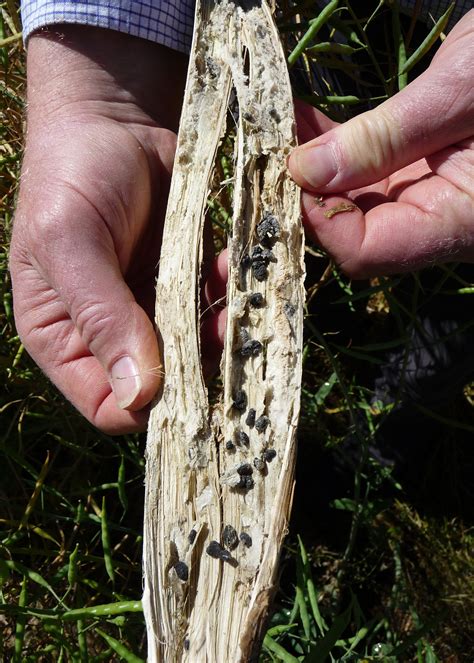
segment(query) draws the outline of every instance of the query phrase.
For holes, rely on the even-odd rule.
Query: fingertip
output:
[[[311,191],[317,191],[324,190],[334,179],[337,175],[339,170],[338,163],[331,143],[318,144],[308,143],[295,149],[290,156],[288,166],[293,179],[304,189]]]
[[[155,363],[151,361],[149,355],[142,366],[132,357],[127,355],[118,359],[113,365],[110,374],[109,381],[118,407],[123,410],[134,411],[140,410],[150,402],[158,391],[161,384],[162,367],[158,356]]]

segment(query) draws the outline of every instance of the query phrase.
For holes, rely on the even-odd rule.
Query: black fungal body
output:
[[[241,542],[248,548],[252,546],[252,539],[248,533],[242,532],[239,537]]]
[[[252,263],[252,271],[254,276],[258,281],[262,282],[266,280],[268,276],[268,272],[267,263],[261,260],[259,260]]]
[[[193,544],[196,538],[197,534],[197,533],[195,529],[191,529],[188,536],[188,540],[191,545]]]
[[[251,476],[253,472],[253,470],[252,466],[248,463],[242,463],[237,469],[237,473],[241,476]]]
[[[246,391],[240,390],[235,393],[235,394],[232,405],[237,410],[241,412],[244,412],[247,406],[247,396],[245,392]]]
[[[235,447],[234,442],[233,444],[232,440],[228,440],[225,445],[227,450],[233,450]]]
[[[264,298],[262,294],[258,292],[255,292],[250,295],[248,300],[251,306],[255,308],[260,308],[263,306],[264,302]]]
[[[240,327],[239,330],[239,337],[242,344],[246,343],[249,339],[250,338],[249,335],[248,331],[246,329],[242,327]]]
[[[292,304],[288,302],[286,303],[285,303],[283,308],[284,310],[285,315],[289,318],[293,317],[296,311],[296,307]]]
[[[236,441],[238,445],[250,446],[249,445],[249,441],[250,443],[249,436],[243,431],[238,431],[236,434]]]
[[[276,258],[271,249],[258,245],[252,249],[251,258],[252,263],[262,260],[267,264],[270,262],[276,262]]]
[[[267,448],[263,453],[263,457],[265,461],[270,462],[275,458],[277,454],[276,450],[272,448]]]
[[[270,117],[271,116],[278,124],[281,120],[281,119],[280,115],[277,110],[273,107],[269,110]]]
[[[259,281],[264,281],[268,276],[268,263],[277,261],[271,249],[265,248],[261,246],[256,246],[252,249],[251,260],[251,267],[254,277]]]
[[[257,226],[256,230],[259,240],[263,243],[272,244],[280,235],[280,226],[275,216],[270,211],[265,211],[260,222]]]
[[[185,639],[183,644],[186,651],[188,651],[190,646],[190,642],[189,639]]]
[[[260,458],[254,458],[253,464],[256,469],[261,472],[264,471],[266,466],[265,461]]]
[[[187,581],[189,576],[189,572],[188,567],[186,563],[182,561],[178,561],[174,566],[175,571],[179,579],[185,582]]]
[[[230,525],[226,525],[224,529],[222,538],[224,546],[229,550],[233,550],[237,547],[239,540],[237,532],[234,527]]]
[[[250,476],[241,476],[239,483],[237,485],[238,488],[242,488],[248,490],[252,489],[253,488],[255,484],[254,479]]]
[[[206,57],[206,63],[209,73],[212,78],[217,78],[219,75],[221,70],[219,65],[210,57]]]
[[[220,543],[216,541],[211,541],[206,550],[207,554],[215,559],[219,559],[223,561],[228,561],[233,559],[230,553],[222,547]]]
[[[266,416],[265,415],[261,415],[255,422],[255,428],[259,433],[263,433],[266,429],[270,423],[270,419]]]
[[[251,266],[252,262],[250,257],[249,254],[244,254],[240,261],[241,266],[245,269],[249,268]]]
[[[244,357],[257,356],[261,353],[263,346],[259,341],[255,340],[249,340],[244,342],[240,350],[240,354]]]
[[[256,410],[252,408],[251,407],[248,411],[247,416],[245,422],[247,426],[252,427],[254,426],[255,422],[256,414]]]

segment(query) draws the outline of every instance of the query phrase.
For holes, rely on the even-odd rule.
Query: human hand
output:
[[[147,406],[156,393],[161,382],[160,357],[153,324],[155,283],[164,214],[167,200],[187,58],[156,44],[108,30],[72,25],[52,27],[49,34],[37,33],[31,37],[28,49],[28,131],[17,210],[14,221],[10,261],[17,329],[27,351],[61,391],[95,426],[111,434],[144,429],[148,416]]]
[[[310,141],[293,151],[289,161],[289,169],[294,179],[303,189],[303,215],[307,233],[323,246],[345,272],[354,279],[417,269],[438,262],[451,260],[473,262],[474,256],[474,11],[470,11],[454,28],[440,47],[428,69],[403,90],[374,110],[365,113],[341,125],[331,122],[321,113],[303,104],[297,105],[297,122],[301,141]],[[324,213],[343,202],[354,203],[359,207],[327,218]],[[310,191],[324,195],[323,203]]]

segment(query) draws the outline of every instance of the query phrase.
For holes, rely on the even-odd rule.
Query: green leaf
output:
[[[337,381],[337,375],[334,371],[325,383],[319,388],[314,397],[314,401],[318,407],[322,405],[329,394],[331,392],[334,385]]]

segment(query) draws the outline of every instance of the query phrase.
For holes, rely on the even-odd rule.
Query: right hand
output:
[[[186,57],[159,45],[110,30],[70,25],[52,27],[48,33],[36,33],[30,38],[28,48],[28,130],[18,203],[13,229],[10,263],[17,330],[28,352],[61,391],[96,427],[112,434],[144,429],[148,416],[147,406],[155,395],[161,382],[161,361],[153,324],[155,279],[175,145],[186,67]]]

